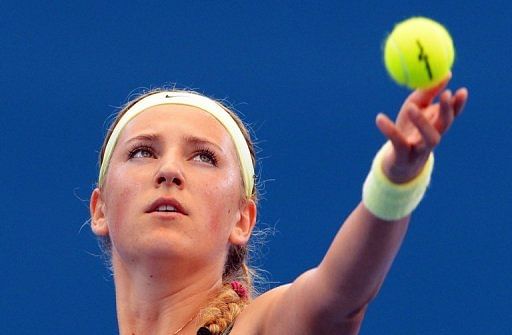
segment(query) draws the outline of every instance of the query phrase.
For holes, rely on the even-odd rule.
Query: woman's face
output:
[[[135,117],[123,130],[112,155],[105,182],[97,197],[98,201],[95,206],[91,205],[93,213],[93,229],[99,235],[109,234],[113,248],[113,254],[134,261],[141,257],[171,257],[178,256],[201,259],[224,257],[230,243],[240,243],[249,236],[254,223],[255,209],[251,207],[252,215],[247,208],[247,201],[242,201],[243,188],[237,154],[230,136],[221,124],[210,114],[195,107],[180,105],[163,105],[152,107]],[[240,225],[246,219],[253,221],[241,241],[236,234],[241,232]],[[94,219],[96,215],[93,206],[102,212]]]

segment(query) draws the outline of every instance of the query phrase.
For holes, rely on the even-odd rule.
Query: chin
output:
[[[165,237],[161,234],[158,236],[146,236],[146,238],[140,238],[123,246],[117,245],[116,252],[124,262],[135,263],[145,262],[150,263],[156,261],[158,262],[163,261],[172,261],[186,256],[185,248],[182,241]]]
[[[138,254],[153,258],[172,259],[181,255],[185,254],[185,248],[183,244],[183,240],[179,240],[178,238],[170,238],[162,236],[155,236],[157,237],[145,239],[144,241],[140,241],[141,243],[138,249]]]

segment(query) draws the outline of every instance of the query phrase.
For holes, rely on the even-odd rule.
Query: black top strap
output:
[[[197,335],[211,335],[211,333],[208,328],[204,327],[198,328]],[[221,335],[229,335],[233,327],[233,324],[230,324]]]

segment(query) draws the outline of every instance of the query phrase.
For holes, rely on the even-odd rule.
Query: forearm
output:
[[[363,307],[374,297],[383,281],[400,247],[407,229],[410,216],[394,221],[384,221],[371,214],[361,202],[347,219],[338,233],[323,260],[319,266],[316,274],[329,290],[332,298],[339,301],[337,305],[341,308],[341,312],[348,315]]]
[[[359,204],[347,219],[336,236],[326,255],[318,267],[300,276],[284,293],[267,315],[270,325],[280,322],[287,333],[356,334],[367,306],[377,293],[387,274],[404,238],[409,222],[411,213],[420,202],[429,182],[433,164],[431,153],[455,118],[461,111],[467,99],[467,89],[458,90],[453,97],[448,90],[441,94],[439,103],[433,103],[433,99],[443,90],[449,79],[429,90],[419,90],[412,93],[404,103],[395,123],[381,113],[376,120],[378,127],[393,145],[378,155],[363,188],[363,203]]]

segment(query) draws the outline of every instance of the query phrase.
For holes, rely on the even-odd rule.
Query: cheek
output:
[[[207,214],[211,215],[210,228],[213,232],[230,231],[233,224],[237,221],[239,214],[239,208],[241,197],[239,174],[232,174],[226,175],[217,182],[210,180],[202,187],[204,199],[206,200],[209,211]]]
[[[107,212],[107,217],[110,234],[112,239],[118,233],[123,226],[123,222],[127,222],[127,218],[131,217],[130,209],[138,207],[134,206],[137,194],[140,194],[141,190],[141,184],[135,181],[129,183],[121,182],[114,177],[110,179],[110,182],[106,184],[107,194],[106,206]]]

